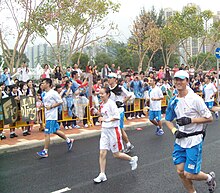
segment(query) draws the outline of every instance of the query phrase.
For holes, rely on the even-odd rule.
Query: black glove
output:
[[[178,130],[176,130],[176,133],[175,131],[174,135],[177,139],[181,139],[182,138],[187,137],[187,134]]]
[[[116,101],[116,104],[118,108],[125,106],[124,105],[124,103],[120,101]]]
[[[192,118],[186,117],[181,117],[183,118],[176,119],[177,124],[180,126],[182,126],[190,124],[192,122],[191,119]]]

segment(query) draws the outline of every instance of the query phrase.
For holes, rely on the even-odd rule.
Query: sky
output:
[[[117,13],[112,14],[108,15],[108,20],[113,22],[118,25],[119,32],[120,36],[114,37],[116,40],[126,42],[130,35],[130,31],[132,24],[135,19],[140,13],[140,12],[143,7],[147,11],[151,10],[153,6],[154,6],[157,11],[158,11],[163,8],[171,8],[174,10],[181,11],[183,7],[184,6],[185,6],[189,3],[194,3],[198,5],[199,5],[202,10],[202,11],[208,9],[212,11],[216,14],[220,10],[220,6],[217,6],[217,2],[220,0],[207,0],[209,1],[203,0],[150,0],[112,0],[113,2],[117,2],[121,4],[121,6],[119,12]],[[55,43],[56,42],[56,38],[55,33],[51,32],[53,33],[49,33],[50,41]],[[37,44],[41,44],[45,43],[45,40],[37,38],[38,39],[34,42],[35,46]],[[99,31],[95,32],[99,35],[104,32]],[[13,38],[10,44],[13,45],[14,43]],[[31,42],[30,44],[29,42],[28,46],[32,46]]]
[[[108,18],[117,24],[120,31],[120,39],[125,40],[130,36],[130,32],[129,31],[131,28],[132,23],[139,14],[141,9],[144,7],[146,11],[149,11],[154,6],[157,11],[158,11],[163,8],[171,8],[174,10],[181,11],[183,7],[187,5],[189,3],[193,3],[199,5],[202,11],[207,10],[211,10],[215,14],[219,11],[220,11],[219,1],[220,0],[167,0],[118,0],[112,0],[115,2],[119,2],[121,5],[120,9],[118,13],[111,14]]]

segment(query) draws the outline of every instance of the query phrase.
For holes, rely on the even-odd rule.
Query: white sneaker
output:
[[[84,127],[87,128],[88,128],[88,124],[85,124]]]
[[[146,116],[142,114],[141,117],[142,118],[144,118]]]
[[[74,128],[79,129],[81,127],[79,125],[75,125]]]
[[[131,117],[126,118],[129,120],[130,120],[133,118]]]
[[[139,120],[140,116],[139,115],[136,116]]]
[[[93,179],[94,183],[100,183],[108,180],[107,179],[107,178],[105,174],[103,173],[101,173],[98,175],[99,176]]]
[[[65,126],[65,130],[68,130],[69,129],[68,126]]]
[[[209,192],[212,193],[216,190],[216,182],[215,177],[216,179],[215,174],[214,172],[210,172],[209,175],[213,178],[208,182],[207,183],[209,190]]]
[[[102,124],[98,122],[95,123],[96,126],[100,126]]]
[[[138,159],[138,158],[139,157],[135,156],[131,158],[133,159],[129,162],[131,166],[131,170],[136,170],[138,163],[137,165]]]
[[[135,117],[132,117],[132,119],[135,119]]]

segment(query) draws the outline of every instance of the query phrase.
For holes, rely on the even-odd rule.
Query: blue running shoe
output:
[[[157,133],[156,134],[156,135],[161,136],[165,133],[164,132],[162,129],[159,129]]]
[[[156,131],[155,133],[157,136],[157,134],[160,129],[160,127],[156,127]]]
[[[37,152],[37,155],[41,157],[42,158],[47,158],[48,157],[48,153],[43,150],[39,152]]]
[[[70,139],[70,141],[71,142],[67,143],[68,149],[69,152],[72,148],[73,146],[74,139]]]
[[[219,113],[217,112],[215,112],[216,119],[220,118],[219,117]]]

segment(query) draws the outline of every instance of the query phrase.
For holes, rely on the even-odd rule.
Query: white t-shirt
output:
[[[18,89],[16,93],[11,92],[11,96],[20,96],[18,97],[22,96],[22,92],[19,90]]]
[[[171,88],[172,87],[168,84],[170,83],[166,83],[162,85],[167,89],[165,90],[167,90]]]
[[[189,74],[190,76],[194,76],[195,72],[195,69],[194,68],[190,68],[189,70]]]
[[[56,103],[61,103],[63,102],[61,97],[55,90],[51,89],[47,92],[45,92],[45,97],[44,95],[43,100],[44,106],[51,106]],[[48,120],[57,120],[58,118],[58,107],[54,107],[56,108],[53,108],[49,110],[48,111],[45,107],[45,119]]]
[[[162,92],[160,88],[157,86],[155,86],[155,87],[149,90],[148,93],[149,96],[148,96],[150,100],[150,110],[155,111],[160,111],[161,109],[161,100],[157,101],[153,101],[152,98],[162,98],[164,97]]]
[[[74,71],[77,71],[79,76],[80,78],[82,74],[82,70],[79,68],[78,68]]]
[[[92,97],[92,101],[95,108],[99,108],[99,101],[98,96],[93,94]]]
[[[46,74],[46,78],[50,78],[50,74],[51,70],[49,69],[47,69],[47,70],[43,72]]]
[[[26,66],[24,69],[23,67],[19,69],[20,77],[19,75],[19,80],[24,82],[28,82],[26,81],[30,79],[29,76],[29,70]]]
[[[209,118],[213,115],[211,113],[205,104],[202,98],[196,94],[191,92],[187,92],[189,93],[183,98],[177,98],[178,101],[175,109],[174,110],[178,119],[182,117],[198,118],[200,117]],[[176,143],[180,145],[181,147],[186,148],[190,148],[202,142],[202,134],[198,135],[191,136],[186,138],[176,139]],[[179,126],[179,130],[186,133],[192,133],[198,131],[202,131],[203,127],[203,124],[192,123],[194,124],[192,124],[187,125],[183,126]]]
[[[205,85],[204,86],[205,101],[205,102],[209,102],[214,101],[214,97],[211,98],[212,95],[216,92],[217,92],[217,90],[213,83],[210,82],[209,84]]]
[[[5,91],[2,91],[2,99],[9,97],[8,94],[7,95]]]
[[[101,110],[101,115],[106,119],[115,118],[119,120],[104,122],[102,122],[102,127],[105,128],[112,128],[119,127],[119,122],[120,116],[119,111],[117,107],[115,102],[113,100],[109,99],[108,100],[106,103],[102,103],[100,106]]]

